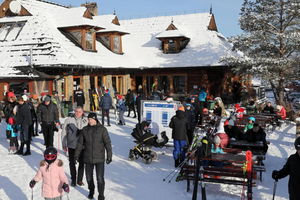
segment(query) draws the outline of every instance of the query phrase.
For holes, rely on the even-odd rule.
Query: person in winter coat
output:
[[[119,120],[118,125],[125,125],[125,123],[124,114],[126,110],[126,106],[122,95],[119,95],[118,98],[116,107],[117,107],[118,114]]]
[[[222,115],[222,108],[220,107],[218,101],[217,103],[216,101],[215,106],[213,110],[213,113],[216,117],[217,116],[221,117]]]
[[[70,190],[68,183],[68,180],[64,172],[63,164],[63,160],[57,160],[57,150],[52,147],[48,147],[44,152],[44,158],[45,159],[40,162],[40,167],[37,173],[34,178],[30,181],[29,185],[30,189],[34,187],[36,183],[42,180],[42,195],[45,199],[46,200],[62,200],[63,192],[64,191],[68,193]]]
[[[245,134],[248,130],[252,129],[254,124],[256,120],[254,117],[250,117],[248,118],[248,122],[245,126],[244,131]]]
[[[18,129],[14,118],[12,117],[11,116],[8,120],[8,125],[7,123],[6,131],[9,132],[9,138],[10,142],[9,149],[9,153],[16,153],[18,149],[19,146],[18,141]]]
[[[140,92],[139,90],[138,95],[136,99],[137,112],[138,118],[138,123],[142,122],[141,121],[141,113],[142,101],[147,99],[146,98],[146,97],[141,90]]]
[[[275,114],[274,108],[271,103],[272,102],[267,102],[267,103],[262,112],[264,113]]]
[[[7,97],[7,101],[6,101],[3,109],[5,120],[6,118],[6,123],[8,123],[8,119],[11,117],[14,117],[14,115],[13,111],[15,106],[17,105],[16,98],[13,92],[8,92],[6,96]]]
[[[191,102],[190,102],[194,109],[195,115],[195,122],[197,125],[199,120],[200,108],[199,103],[197,98],[193,97],[191,98]]]
[[[128,116],[126,117],[129,117],[131,112],[131,109],[134,113],[134,117],[132,118],[136,118],[135,103],[134,95],[131,90],[132,89],[128,89],[127,93],[125,97],[125,104],[127,105],[128,109]]]
[[[83,107],[85,103],[85,98],[84,93],[82,89],[77,89],[79,90],[74,91],[74,102],[78,103],[77,104],[77,106]]]
[[[277,105],[276,108],[277,112],[275,113],[278,115],[279,119],[286,120],[286,111],[284,107],[280,105]]]
[[[90,113],[88,116],[88,125],[82,129],[82,133],[79,138],[75,152],[75,158],[77,161],[82,150],[83,152],[83,160],[85,164],[85,168],[86,178],[88,184],[89,192],[88,198],[93,199],[95,187],[93,177],[93,171],[96,167],[96,177],[99,196],[98,194],[98,200],[104,200],[104,188],[105,184],[104,177],[104,161],[107,164],[111,163],[112,159],[112,152],[111,141],[106,128],[100,124],[95,113]],[[106,160],[105,157],[105,150],[106,152]]]
[[[64,152],[68,152],[69,158],[69,165],[71,177],[71,186],[76,186],[76,183],[80,186],[84,185],[82,179],[83,181],[84,167],[83,156],[82,152],[79,156],[78,161],[79,164],[78,167],[78,173],[76,172],[76,168],[75,151],[77,144],[78,139],[81,133],[81,131],[86,125],[87,127],[88,122],[87,118],[84,116],[84,112],[82,107],[77,107],[75,110],[75,115],[66,119],[63,125],[61,134],[62,140],[62,145]]]
[[[202,88],[200,92],[198,97],[199,103],[199,107],[200,113],[199,113],[200,115],[199,124],[202,125],[203,117],[203,110],[205,106],[207,94],[205,90],[205,88]]]
[[[16,117],[16,124],[20,126],[20,137],[21,143],[20,148],[16,153],[16,154],[21,155],[28,156],[26,155],[31,155],[30,146],[30,142],[31,136],[29,130],[29,128],[33,123],[30,107],[24,100],[23,97],[19,97],[18,100],[19,105],[18,105]],[[25,143],[27,147],[27,149],[25,153],[23,153],[23,150]]]
[[[186,113],[187,123],[187,134],[189,145],[191,145],[194,135],[194,131],[196,126],[196,119],[194,109],[191,104],[186,104],[185,115]]]
[[[254,142],[252,143],[261,142],[263,145],[263,147],[259,148],[250,148],[253,150],[263,150],[264,153],[266,153],[268,149],[268,147],[266,139],[266,134],[264,130],[258,125],[260,124],[254,123],[253,128],[247,131],[244,139],[249,142]]]
[[[288,187],[289,195],[289,200],[299,200],[300,198],[300,189],[299,191],[300,185],[300,175],[299,177],[300,171],[300,137],[298,137],[295,141],[294,145],[296,149],[296,153],[289,156],[289,157],[286,163],[281,170],[277,171],[278,170],[274,170],[272,173],[272,178],[277,181],[289,175]]]
[[[172,117],[170,122],[169,126],[172,130],[172,136],[174,143],[173,157],[175,162],[175,167],[178,167],[181,162],[185,159],[185,149],[187,145],[187,139],[188,141],[187,134],[187,128],[188,124],[186,116],[184,111],[184,107],[183,106],[178,108],[180,109],[176,111],[176,115]]]
[[[236,127],[233,120],[229,120],[228,124],[224,126],[225,133],[228,135],[231,140],[237,140],[242,139],[242,133],[237,126]]]
[[[109,94],[109,90],[105,90],[105,92],[104,96],[101,97],[100,102],[100,106],[102,109],[102,124],[104,127],[104,118],[106,115],[107,119],[108,126],[110,126],[110,120],[109,111],[112,106],[112,99],[110,95]]]
[[[59,120],[59,116],[57,106],[51,102],[51,98],[49,96],[45,96],[43,99],[43,101],[37,108],[37,115],[38,121],[41,125],[42,130],[44,137],[45,144],[46,148],[52,146],[53,146],[53,142],[54,130],[55,127],[60,125]]]

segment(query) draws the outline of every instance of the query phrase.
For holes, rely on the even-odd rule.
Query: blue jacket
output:
[[[118,100],[117,107],[118,111],[125,112],[127,110],[126,107],[125,102],[122,100]]]
[[[201,90],[201,91],[198,98],[199,98],[199,101],[202,102],[206,101],[207,93],[203,90]]]
[[[111,96],[107,93],[105,94],[103,94],[105,95],[101,97],[100,103],[100,107],[103,109],[107,110],[111,108],[112,106],[112,100]]]
[[[11,137],[17,137],[18,136],[17,129],[17,125],[13,125],[7,124],[6,130],[11,131]]]

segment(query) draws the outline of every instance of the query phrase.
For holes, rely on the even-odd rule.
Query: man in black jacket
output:
[[[20,125],[21,129],[20,134],[21,145],[19,150],[16,153],[16,154],[21,155],[28,156],[26,155],[31,155],[30,148],[30,135],[29,128],[31,124],[32,126],[33,120],[32,122],[32,117],[30,109],[30,106],[26,103],[22,97],[19,97],[18,100],[19,106],[18,104],[16,118],[17,119],[16,122],[17,125]],[[25,145],[26,143],[27,148],[26,152],[23,154],[24,143]]]
[[[138,123],[141,123],[141,109],[142,105],[141,104],[143,100],[146,100],[146,97],[141,90],[140,92],[139,90],[138,95],[136,99],[137,111],[138,119]]]
[[[106,128],[100,124],[95,113],[90,113],[88,116],[88,125],[82,129],[82,133],[79,138],[75,152],[75,157],[77,161],[82,150],[83,152],[83,160],[85,164],[86,179],[88,184],[89,192],[88,198],[93,200],[94,191],[95,187],[93,179],[93,171],[96,167],[96,175],[98,191],[99,195],[98,196],[98,200],[104,200],[104,188],[105,184],[104,177],[104,171],[105,151],[106,149],[106,162],[107,164],[111,163],[112,159],[112,152],[111,141]]]
[[[172,137],[174,141],[174,145],[173,156],[175,163],[175,167],[178,167],[181,162],[185,159],[185,150],[184,150],[187,145],[187,139],[188,141],[187,134],[187,128],[188,124],[186,116],[184,111],[184,107],[182,106],[176,111],[176,115],[172,117],[169,126],[172,130]]]
[[[104,127],[104,117],[106,116],[107,118],[107,122],[109,127],[110,125],[110,120],[109,111],[112,106],[112,99],[109,93],[109,90],[105,90],[105,92],[104,96],[101,97],[100,102],[100,106],[102,110],[102,124]]]
[[[127,93],[125,97],[125,103],[128,107],[128,116],[126,117],[129,117],[132,109],[133,113],[134,111],[134,117],[132,118],[136,118],[135,104],[134,101],[135,101],[134,99],[134,95],[131,90],[132,89],[128,89]]]
[[[299,191],[300,185],[300,137],[298,137],[295,141],[294,145],[297,151],[296,153],[291,155],[288,159],[286,163],[280,171],[274,170],[272,173],[272,178],[276,180],[283,178],[289,175],[288,189],[289,193],[289,199],[292,200],[299,200],[300,198],[300,189]]]
[[[51,102],[51,98],[48,96],[47,95],[44,99],[44,102],[40,104],[37,108],[37,112],[38,122],[41,123],[41,126],[44,138],[46,148],[50,147],[51,145],[53,148],[53,142],[54,130],[55,126],[59,126],[59,116],[57,106]]]
[[[78,103],[77,104],[77,106],[83,107],[85,103],[85,98],[84,93],[82,89],[78,89],[80,90],[76,90],[74,93],[74,102]]]

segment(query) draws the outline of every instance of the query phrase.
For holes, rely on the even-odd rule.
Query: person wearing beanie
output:
[[[122,96],[120,95],[119,94],[116,106],[118,113],[118,118],[119,120],[118,125],[125,125],[124,112],[125,114],[126,108],[125,101],[124,101]]]
[[[53,102],[52,104],[51,99],[47,94],[45,97],[44,95],[43,101],[37,108],[37,117],[38,121],[41,125],[42,131],[44,138],[46,148],[52,146],[53,148],[53,141],[54,131],[56,127],[60,125],[59,120],[59,116],[57,107]]]
[[[18,106],[16,116],[16,124],[20,126],[20,137],[21,143],[20,148],[16,153],[16,154],[21,155],[28,156],[26,155],[31,155],[30,147],[31,137],[29,129],[30,125],[32,125],[33,122],[31,113],[30,108],[30,106],[26,103],[22,97],[19,97],[18,100],[19,105]],[[27,149],[25,153],[23,153],[23,150],[25,143],[27,147]]]
[[[111,109],[112,105],[112,99],[108,92],[105,92],[104,96],[101,97],[100,102],[100,106],[102,110],[102,124],[104,127],[104,118],[106,115],[107,119],[107,123],[109,127],[110,125],[110,119],[109,112],[110,114],[109,110]],[[107,91],[109,90],[104,90]]]
[[[175,165],[177,168],[180,164],[185,158],[185,148],[188,144],[188,140],[187,131],[188,123],[186,115],[184,111],[184,107],[182,106],[176,111],[176,115],[172,117],[169,126],[172,130],[172,136],[174,144],[173,156]]]
[[[300,171],[300,137],[299,137],[295,140],[294,144],[296,151],[297,152],[291,155],[290,155],[287,161],[281,170],[274,170],[272,173],[272,178],[276,181],[285,177],[289,175],[288,187],[289,197],[290,200],[299,200],[300,198],[300,189],[299,191],[300,185],[300,175],[299,177]]]
[[[228,136],[230,139],[231,140],[235,140],[242,139],[242,131],[240,131],[240,130],[237,126],[236,127],[234,122],[231,118],[229,121],[228,119],[228,123],[226,126],[224,123],[224,128],[225,132]]]
[[[88,125],[82,129],[81,135],[79,137],[77,145],[75,152],[75,158],[77,161],[82,151],[83,153],[83,162],[85,163],[85,167],[86,181],[87,181],[89,190],[88,199],[93,199],[95,191],[95,186],[94,182],[93,175],[94,168],[96,168],[96,174],[97,186],[99,195],[98,196],[98,200],[105,200],[104,193],[105,182],[104,177],[104,162],[109,165],[112,161],[112,150],[111,141],[106,128],[102,125],[98,121],[96,113],[89,113],[88,118]],[[105,156],[105,151],[106,153],[106,159]]]

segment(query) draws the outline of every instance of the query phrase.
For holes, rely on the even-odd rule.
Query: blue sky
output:
[[[241,33],[238,23],[238,21],[240,10],[243,0],[95,0],[92,2],[97,2],[98,8],[100,14],[112,14],[115,9],[117,14],[120,19],[136,18],[157,16],[166,15],[171,15],[187,13],[200,12],[209,12],[210,6],[212,5],[219,31],[227,37],[239,34]],[[86,2],[83,0],[51,0],[51,1],[65,5],[79,6],[80,4]]]

